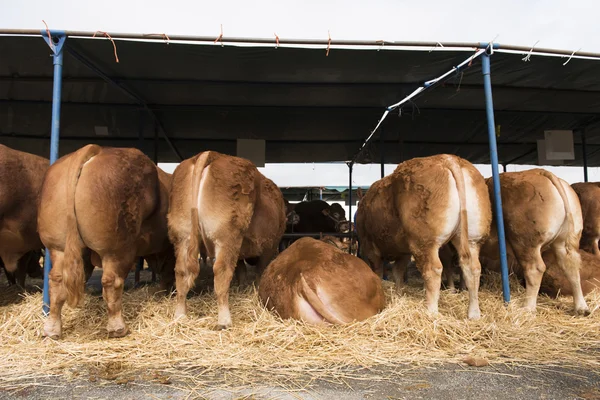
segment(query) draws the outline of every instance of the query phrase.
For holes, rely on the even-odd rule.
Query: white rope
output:
[[[563,67],[564,66],[572,59],[576,52],[580,51],[581,49],[580,47],[578,50],[574,51],[573,52],[569,57],[565,63],[563,63]]]
[[[442,43],[438,41],[437,43],[436,41],[436,45],[432,47],[429,51],[430,52],[431,52],[438,47],[438,46],[443,48],[444,47]]]
[[[522,61],[526,62],[530,61],[530,58],[535,47],[539,42],[541,40],[537,40],[531,48],[527,55],[523,58],[522,57]]]
[[[476,58],[482,55],[485,51],[485,49],[481,49],[461,63],[454,67],[449,71],[437,78],[429,81],[425,82],[423,86],[419,87],[401,101],[391,105],[387,107],[385,111],[374,129],[373,129],[368,137],[360,148],[359,152],[363,150],[363,149],[371,139],[383,122],[390,112],[409,101],[430,86],[436,83],[455,72]]]

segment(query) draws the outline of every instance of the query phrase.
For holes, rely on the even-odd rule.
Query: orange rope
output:
[[[223,46],[222,37],[223,39],[223,27],[221,23],[221,28],[220,35],[215,39],[214,43],[218,43],[216,42],[220,41],[222,46]]]
[[[48,36],[49,42],[49,44],[52,50],[54,51],[54,44],[52,40],[51,34],[49,28],[47,24],[43,19],[42,21],[46,27],[46,32]]]
[[[480,49],[476,48],[475,47],[475,52],[470,61],[469,62],[468,67],[471,67],[472,63],[474,59],[474,56],[478,51]]]
[[[101,31],[96,31],[93,36],[94,37],[96,37],[96,34],[100,33],[101,34],[102,34],[106,37],[112,42],[114,50],[115,60],[116,58],[116,63],[119,63],[119,59],[118,58],[116,45],[113,39],[107,32]]]

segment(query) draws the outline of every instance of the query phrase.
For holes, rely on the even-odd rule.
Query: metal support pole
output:
[[[383,178],[385,174],[384,173],[385,154],[384,141],[384,129],[382,126],[380,134],[380,162],[381,174],[381,178]]]
[[[510,302],[510,291],[508,274],[507,257],[504,226],[498,165],[498,160],[493,103],[491,79],[490,54],[486,51],[482,58],[482,70],[484,82],[484,87],[486,107],[490,153],[494,190],[494,202],[496,218],[499,248],[502,277],[503,296],[506,303]]]
[[[507,170],[507,164],[502,164],[503,172],[505,173]]]
[[[347,164],[349,168],[349,190],[348,194],[349,210],[348,220],[351,225],[352,221],[352,178],[353,166],[353,162],[348,162]],[[349,252],[351,255],[352,249],[353,233],[353,229],[350,229],[350,241]]]
[[[588,167],[587,152],[587,148],[585,130],[582,129],[580,132],[581,135],[582,149],[583,166],[584,172],[584,182],[588,182]]]
[[[323,189],[321,186],[319,189],[319,197],[320,195],[319,199],[322,200],[323,200]]]
[[[53,77],[53,90],[52,107],[51,128],[50,151],[50,166],[58,159],[59,148],[61,99],[63,56],[63,46],[66,40],[66,35],[64,31],[49,31],[50,37],[48,37],[48,32],[42,29],[41,33],[43,38],[52,50],[54,70]],[[43,313],[46,317],[49,313],[50,298],[49,291],[49,276],[52,266],[49,249],[45,248],[44,267],[43,300]]]

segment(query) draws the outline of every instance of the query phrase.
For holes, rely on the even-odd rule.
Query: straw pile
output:
[[[513,281],[513,300],[507,308],[502,303],[499,275],[492,274],[480,291],[481,321],[466,321],[467,294],[443,292],[440,301],[440,317],[428,317],[424,311],[424,292],[420,281],[411,282],[403,296],[395,295],[392,283],[384,282],[389,304],[381,314],[369,320],[345,326],[329,327],[314,327],[295,321],[283,321],[263,308],[253,287],[242,291],[233,288],[230,299],[234,327],[227,331],[215,331],[217,308],[213,292],[205,293],[188,299],[189,317],[177,322],[172,319],[175,299],[153,293],[153,286],[124,293],[124,317],[132,333],[123,339],[106,339],[106,307],[100,296],[86,294],[85,307],[73,310],[65,307],[63,314],[63,340],[40,339],[43,322],[40,293],[25,295],[20,301],[0,307],[0,385],[6,388],[24,378],[48,377],[52,374],[93,380],[104,379],[146,379],[166,383],[184,378],[190,385],[270,383],[289,386],[293,382],[309,382],[314,379],[360,378],[361,368],[390,367],[382,377],[369,375],[369,379],[393,379],[394,367],[401,374],[400,366],[421,366],[444,362],[464,363],[468,357],[488,363],[574,366],[600,372],[600,292],[592,293],[586,298],[593,314],[588,317],[571,316],[572,299],[539,297],[537,314],[528,314],[519,308],[524,295],[523,289]],[[7,303],[6,297],[15,295],[3,289],[1,305]]]

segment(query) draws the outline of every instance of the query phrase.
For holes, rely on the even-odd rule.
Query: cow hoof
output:
[[[226,325],[218,324],[217,326],[216,324],[215,330],[219,331],[222,330],[227,330],[230,326],[231,325]]]
[[[52,340],[57,341],[60,339],[60,334],[49,334],[45,332],[42,335],[43,338],[48,338]]]
[[[42,332],[42,337],[47,337],[54,340],[59,340],[61,336],[61,325],[47,321],[44,327],[43,334]]]
[[[111,331],[108,331],[108,337],[111,338],[120,338],[126,336],[129,332],[129,331],[126,327]]]
[[[480,310],[475,311],[477,312],[469,312],[468,315],[468,319],[474,321],[476,321],[480,319],[481,318],[481,314]]]
[[[581,316],[588,316],[592,313],[591,312],[588,307],[584,309],[577,309],[575,310],[575,314]]]

